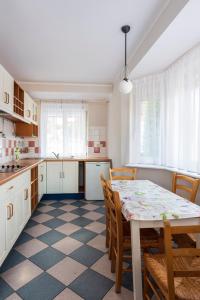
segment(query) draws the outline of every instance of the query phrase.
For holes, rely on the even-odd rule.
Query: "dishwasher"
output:
[[[100,181],[100,173],[101,175],[102,173],[105,178],[105,179],[109,179],[109,174],[110,162],[86,162],[85,167],[85,199],[88,200],[104,200],[103,193]]]

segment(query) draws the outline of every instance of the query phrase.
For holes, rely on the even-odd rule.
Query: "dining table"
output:
[[[132,264],[133,280],[133,300],[143,300],[142,278],[141,257],[140,234],[140,228],[163,228],[163,220],[169,219],[172,226],[199,225],[200,223],[200,206],[191,202],[184,198],[148,180],[111,180],[112,190],[119,192],[120,199],[122,204],[122,212],[126,220],[130,221],[131,231]],[[200,248],[200,235],[197,233],[196,240],[196,247]]]

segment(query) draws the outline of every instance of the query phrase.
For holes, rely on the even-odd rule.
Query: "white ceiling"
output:
[[[19,81],[71,82],[106,83],[112,82],[116,74],[123,64],[124,50],[124,38],[120,30],[120,26],[127,23],[131,25],[132,29],[129,35],[128,46],[129,53],[135,48],[168,0],[73,0],[22,0],[18,1],[8,0],[0,0],[0,62]]]
[[[166,68],[177,59],[190,49],[200,42],[200,0],[190,0],[175,19],[169,26],[149,51],[143,58],[133,71],[131,77],[135,78],[161,71]]]

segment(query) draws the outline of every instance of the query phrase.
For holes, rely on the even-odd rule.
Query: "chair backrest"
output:
[[[107,182],[103,175],[104,174],[100,174],[100,180],[103,191],[105,205],[107,209],[108,207],[108,187],[110,186],[109,182]]]
[[[195,179],[191,177],[175,173],[173,173],[172,188],[172,190],[175,194],[179,190],[183,191],[187,193],[187,197],[186,198],[192,202],[195,202],[195,200],[199,185],[199,179]]]
[[[121,206],[121,202],[120,200],[119,193],[115,191],[112,191],[111,187],[109,185],[108,188],[108,199],[110,210],[111,224],[112,232],[116,239],[117,243],[122,244],[123,238],[123,228]]]
[[[181,270],[175,268],[173,258],[178,256],[185,257],[196,258],[194,257],[200,256],[200,249],[194,248],[183,248],[173,249],[172,244],[172,235],[173,235],[179,234],[200,233],[200,225],[186,226],[171,226],[168,220],[164,220],[164,239],[165,251],[167,271],[168,288],[169,298],[171,300],[175,300],[175,293],[174,278],[177,277],[200,277],[200,270],[196,270],[191,266],[191,270],[183,270],[183,268],[181,268]]]
[[[114,168],[110,169],[110,180],[134,180],[136,177],[136,168]],[[118,175],[113,175],[117,173],[118,173]]]

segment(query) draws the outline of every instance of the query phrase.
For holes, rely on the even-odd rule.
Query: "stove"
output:
[[[5,165],[1,165],[0,168],[0,173],[10,173],[17,172],[23,168],[23,166],[16,164],[3,164]]]

